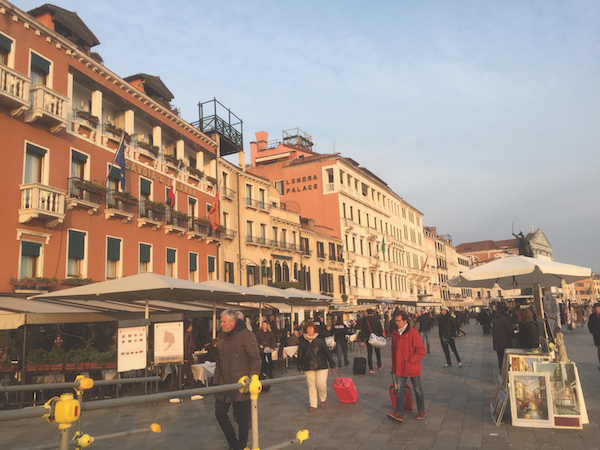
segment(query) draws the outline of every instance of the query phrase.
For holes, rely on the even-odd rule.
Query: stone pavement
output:
[[[403,423],[392,422],[385,415],[391,410],[388,390],[390,383],[390,343],[382,351],[384,369],[374,374],[352,375],[352,365],[339,369],[340,375],[352,377],[360,396],[357,404],[342,404],[337,401],[330,377],[327,407],[308,413],[308,397],[305,381],[277,385],[259,397],[259,419],[260,449],[294,439],[296,430],[307,427],[311,437],[297,448],[318,449],[470,449],[600,449],[600,373],[598,369],[597,352],[587,328],[564,332],[569,357],[577,363],[590,421],[582,430],[566,430],[514,427],[510,425],[510,413],[505,414],[503,423],[497,428],[491,421],[489,405],[498,371],[496,354],[492,351],[491,337],[482,335],[481,329],[473,320],[466,327],[467,336],[456,339],[464,368],[442,369],[445,363],[436,328],[432,332],[432,352],[424,357],[422,378],[427,416],[425,420],[415,421],[416,409],[406,415]],[[84,413],[84,431],[93,436],[146,427],[155,421],[162,426],[162,434],[151,433],[91,444],[94,449],[193,449],[220,450],[228,447],[214,416],[214,402],[211,395],[197,401],[186,399],[181,404],[163,403]],[[59,441],[57,427],[40,418],[1,423],[0,428],[0,448],[17,448]],[[356,347],[349,356],[351,360],[359,353]],[[299,372],[290,369],[288,374],[293,375]]]

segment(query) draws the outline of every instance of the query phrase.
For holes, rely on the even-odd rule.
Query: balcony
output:
[[[8,107],[11,111],[13,117],[18,115],[31,106],[29,99],[29,88],[31,80],[29,77],[25,76],[3,64],[0,64],[0,104]]]
[[[204,239],[209,233],[210,224],[207,219],[192,218],[188,224],[188,239],[192,239],[196,238],[200,240]]]
[[[254,200],[251,198],[246,197],[245,202],[245,203],[248,208],[257,209],[264,212],[269,212],[271,207],[271,206],[264,201],[260,201]]]
[[[31,103],[31,107],[25,113],[25,122],[31,122],[38,121],[46,124],[50,126],[50,132],[55,133],[66,127],[67,123],[67,107],[69,98],[41,84],[37,84],[30,86],[29,92]]]
[[[66,198],[67,210],[71,210],[74,208],[79,208],[87,210],[89,215],[94,214],[99,208],[102,202],[102,199],[105,194],[105,189],[102,189],[102,186],[74,177],[68,179],[68,186],[69,190],[67,200]]]
[[[354,252],[344,251],[345,259],[348,265],[354,265],[356,262],[356,255]]]
[[[146,202],[142,200],[139,202],[138,217],[137,221],[138,223],[138,227],[149,226],[155,231],[159,229],[162,225],[164,218],[165,214],[165,210],[153,209],[146,205]]]
[[[126,194],[118,191],[108,190],[106,196],[105,219],[109,219],[113,217],[121,219],[124,224],[131,221],[136,211],[138,203],[136,198],[128,198]]]
[[[354,224],[353,220],[346,218],[342,220],[344,220],[344,226],[346,230],[347,231],[351,231],[353,228]]]
[[[325,260],[326,258],[326,254],[324,252],[318,251],[317,252],[317,258],[321,260]]]
[[[310,258],[312,253],[310,249],[302,247],[300,251],[301,251],[301,256],[303,257]]]
[[[206,240],[207,243],[216,242],[221,242],[223,239],[225,235],[224,228],[220,227],[216,231],[211,228],[209,228],[208,233]]]
[[[65,208],[64,210],[66,191],[38,183],[30,183],[28,184],[20,185],[21,193],[21,203],[19,211],[19,223],[26,223],[33,219],[40,219],[46,221],[46,225],[51,228],[64,221],[65,213]]]
[[[180,237],[184,235],[187,230],[189,219],[186,215],[183,214],[178,211],[167,210],[165,216],[165,234],[169,234],[171,233],[176,234]]]
[[[373,241],[377,239],[378,235],[377,231],[369,227],[367,229],[368,233],[367,238],[368,241]]]
[[[222,197],[230,201],[233,201],[235,195],[235,191],[227,187],[222,187],[221,189]]]

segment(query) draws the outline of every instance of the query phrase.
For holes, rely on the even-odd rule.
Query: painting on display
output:
[[[509,377],[511,408],[512,422],[513,426],[553,428],[554,424],[551,398],[550,377],[549,373],[533,372],[510,372]]]
[[[550,378],[550,390],[552,406],[554,414],[554,427],[559,428],[582,428],[582,417],[581,388],[574,363],[558,362],[539,362],[534,364],[535,372],[541,372],[548,373]]]
[[[504,385],[504,381],[501,375],[499,375],[497,380],[496,387],[493,394],[492,401],[490,405],[490,410],[493,422],[498,426],[502,421],[508,398],[506,393],[506,389]]]
[[[154,364],[183,364],[184,342],[183,322],[164,322],[154,324]]]

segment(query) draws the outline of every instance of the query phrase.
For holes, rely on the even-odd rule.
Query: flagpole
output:
[[[114,155],[113,160],[111,164],[111,170],[112,170],[118,157],[119,152],[122,146],[123,146],[123,154],[124,152],[124,145],[125,133],[123,132],[121,136],[121,139],[117,148]],[[109,170],[104,184],[106,185],[107,181],[110,176],[110,170]],[[124,167],[120,169],[124,171]]]

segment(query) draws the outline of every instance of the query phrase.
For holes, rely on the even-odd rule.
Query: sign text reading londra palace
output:
[[[298,177],[286,180],[285,181],[286,187],[285,194],[296,193],[304,191],[317,190],[318,188],[318,184],[314,182],[317,181],[317,175],[307,175],[309,176]]]
[[[142,176],[161,183],[165,183],[165,179],[170,185],[171,181],[171,177],[166,177],[160,173],[158,174],[153,170],[140,164],[136,164],[127,160],[126,159],[125,164],[126,170],[129,170]],[[177,182],[176,185],[176,191],[183,192],[189,195],[196,197],[197,195],[196,190],[184,184]]]

